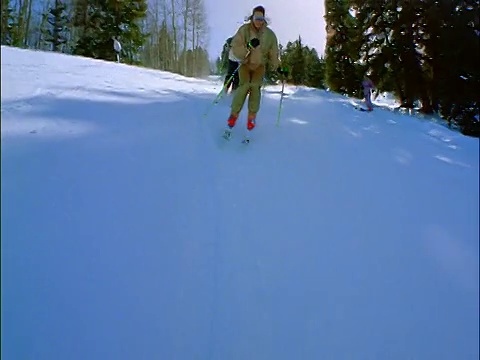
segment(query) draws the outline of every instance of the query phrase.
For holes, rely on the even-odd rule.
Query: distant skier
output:
[[[230,138],[230,130],[234,127],[248,94],[248,109],[247,130],[252,130],[256,124],[256,116],[260,106],[261,91],[262,81],[264,77],[267,64],[268,62],[269,67],[277,70],[281,75],[288,75],[288,70],[279,67],[280,64],[277,37],[273,31],[268,27],[265,18],[265,9],[261,6],[257,6],[253,10],[248,22],[239,28],[232,41],[232,53],[234,57],[241,60],[241,64],[238,71],[239,75],[239,86],[235,93],[231,106],[231,112],[227,122],[228,128],[225,132],[225,137]]]
[[[225,54],[228,58],[227,71],[224,82],[224,86],[226,86],[225,92],[228,93],[228,91],[231,87],[231,92],[234,92],[238,88],[239,82],[239,75],[237,69],[239,65],[239,61],[234,56],[231,48],[231,44],[234,37],[229,37],[226,41],[224,48],[225,50]]]
[[[122,48],[122,47],[119,41],[114,37],[112,37],[113,43],[113,47],[116,53],[117,61],[119,64],[120,60],[120,55]]]
[[[371,93],[375,86],[371,79],[366,76],[364,76],[362,83],[363,91],[364,93],[365,101],[368,111],[372,111],[373,109],[373,105],[371,99]]]

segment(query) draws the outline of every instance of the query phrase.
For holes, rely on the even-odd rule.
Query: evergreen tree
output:
[[[396,68],[401,81],[401,87],[402,91],[399,95],[403,106],[413,109],[416,100],[422,99],[423,107],[423,112],[431,112],[430,100],[426,95],[425,78],[422,64],[424,60],[421,45],[421,25],[423,21],[422,13],[424,9],[423,6],[416,6],[420,4],[409,0],[398,0],[397,14],[395,24],[392,33],[392,44],[394,51],[397,55]]]
[[[425,18],[425,36],[423,40],[426,57],[426,66],[430,74],[429,91],[434,109],[451,122],[457,123],[466,132],[471,133],[476,125],[478,133],[478,121],[474,116],[479,114],[480,72],[478,65],[480,61],[480,51],[479,42],[480,30],[478,18],[478,2],[472,1],[460,1],[456,3],[446,2],[438,2],[429,0]],[[477,12],[473,11],[476,7]]]
[[[2,15],[3,15],[5,7],[6,11],[5,17],[8,19],[8,14],[9,12],[11,17],[12,15],[14,20],[10,23],[11,27],[10,36],[11,34],[11,45],[18,47],[28,47],[29,34],[33,0],[29,0],[15,1],[13,4],[14,8],[12,10],[14,11],[8,11],[10,3],[11,2],[7,0],[2,2]],[[2,18],[2,22],[4,20],[2,16]],[[8,26],[8,20],[7,22],[7,28]]]
[[[209,56],[207,51],[201,47],[197,47],[193,52],[193,58],[195,59],[194,64],[193,72],[193,76],[198,77],[204,77],[209,75],[210,73],[210,65]]]
[[[358,35],[361,40],[361,44],[359,47],[359,63],[362,67],[363,72],[369,74],[371,78],[375,79],[375,83],[378,88],[387,91],[393,91],[402,92],[401,79],[399,75],[397,63],[398,56],[392,44],[392,33],[396,17],[396,5],[394,1],[354,0],[352,4],[358,24]]]
[[[166,20],[165,19],[162,23],[158,37],[158,49],[160,61],[160,68],[166,70],[171,71],[175,68],[174,61],[174,43],[172,35],[168,31]]]
[[[47,36],[45,40],[46,42],[51,44],[53,51],[61,51],[61,47],[67,42],[67,36],[69,20],[66,11],[66,6],[63,2],[59,0],[55,0],[55,6],[51,8],[46,16],[48,24],[50,24],[51,28],[47,30]]]
[[[404,107],[413,107],[419,99],[422,111],[428,113],[436,110],[444,117],[459,123],[462,127],[473,122],[474,113],[478,113],[478,99],[480,77],[478,63],[480,59],[478,13],[478,1],[460,1],[456,2],[431,0],[417,1],[398,0],[394,1],[384,0],[352,0],[358,22],[364,35],[360,49],[360,58],[364,63],[365,69],[372,73],[378,87],[386,91],[392,91]]]
[[[223,74],[222,63],[221,57],[217,57],[216,61],[215,62],[215,69],[214,74],[218,75],[222,75]]]
[[[323,59],[319,58],[317,53],[315,49],[310,49],[307,47],[304,48],[305,58],[305,76],[304,85],[311,87],[320,88],[324,88],[325,74],[325,63]]]
[[[205,50],[199,47],[194,50],[189,49],[185,52],[182,52],[179,58],[180,63],[186,63],[187,68],[187,72],[183,75],[191,77],[204,77],[210,74],[210,63],[208,59],[208,54]]]
[[[358,32],[357,19],[350,12],[350,5],[348,0],[325,0],[326,15],[325,15],[327,34],[325,69],[326,81],[331,90],[344,94],[355,95],[359,95],[359,86],[363,70],[358,66],[359,55]]]
[[[319,58],[316,50],[303,45],[300,36],[298,39],[293,42],[288,42],[284,50],[282,50],[280,55],[282,66],[285,66],[289,68],[290,73],[288,81],[296,85],[303,85],[318,88],[324,88],[324,81],[325,67],[323,59]],[[277,79],[279,75],[277,75],[272,78]]]
[[[168,30],[166,19],[163,19],[159,27],[155,23],[150,25],[150,32],[148,38],[148,40],[143,48],[142,61],[144,65],[153,68],[169,71],[173,71],[174,66],[173,49],[173,39]],[[153,21],[157,21],[159,19],[152,19]]]
[[[122,46],[122,57],[128,63],[139,63],[138,53],[145,40],[147,35],[141,32],[140,21],[145,17],[147,8],[146,0],[109,0],[105,1],[97,0],[87,2],[86,8],[84,2],[79,3],[80,12],[77,14],[76,25],[81,28],[80,37],[74,49],[74,53],[80,55],[114,61],[116,57],[113,47],[113,38],[118,39]]]
[[[13,33],[16,25],[15,18],[14,9],[10,5],[10,1],[2,1],[1,4],[1,45],[12,45],[13,41]]]
[[[306,76],[306,72],[304,48],[302,45],[301,36],[294,42],[288,42],[285,49],[284,54],[284,59],[282,59],[282,63],[288,66],[291,74],[290,80],[296,85],[304,84]]]
[[[193,52],[190,48],[186,51],[182,51],[178,59],[179,63],[182,64],[185,69],[182,69],[182,75],[193,77],[194,75],[194,69],[192,68],[193,62]]]

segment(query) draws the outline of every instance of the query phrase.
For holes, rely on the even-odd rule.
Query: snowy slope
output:
[[[229,96],[213,108],[206,119],[201,116],[222,86],[216,81],[191,79],[168,73],[75,57],[2,47],[1,81],[2,149],[2,359],[479,359],[479,142],[435,124],[378,108],[370,114],[354,110],[348,98],[321,91],[287,86],[280,126],[275,126],[280,87],[266,88],[251,145],[239,144],[245,125],[245,111],[231,143],[224,143],[220,138],[229,110]]]

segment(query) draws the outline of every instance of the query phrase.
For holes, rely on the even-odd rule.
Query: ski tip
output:
[[[223,134],[222,133],[222,138],[224,138],[226,140],[230,140],[232,138],[232,134],[230,130],[225,130]]]

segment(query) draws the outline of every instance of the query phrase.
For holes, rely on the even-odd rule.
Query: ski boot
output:
[[[224,130],[223,138],[227,139],[225,140],[230,140],[232,135],[232,130],[238,118],[238,115],[233,114],[232,113],[227,121],[228,128]]]
[[[255,127],[256,123],[255,118],[256,120],[256,115],[254,114],[250,114],[248,115],[247,124],[247,128],[250,132]]]

